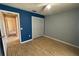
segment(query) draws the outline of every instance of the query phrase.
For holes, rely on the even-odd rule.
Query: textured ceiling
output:
[[[78,8],[79,6],[79,4],[73,3],[75,4],[71,3],[50,3],[51,7],[50,9],[45,8],[43,9],[44,6],[48,4],[45,3],[3,3],[6,5],[18,8],[29,11],[34,12],[32,11],[37,11],[35,12],[43,15],[49,15],[61,12],[62,11],[69,10],[74,8]]]

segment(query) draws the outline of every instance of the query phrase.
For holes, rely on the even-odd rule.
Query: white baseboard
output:
[[[27,41],[20,42],[21,44],[26,43],[33,40],[34,39],[28,39],[30,40],[25,40]]]
[[[60,42],[68,45],[71,46],[78,48],[79,48],[79,46],[77,46],[73,44],[60,40],[46,35],[43,36],[54,40]]]

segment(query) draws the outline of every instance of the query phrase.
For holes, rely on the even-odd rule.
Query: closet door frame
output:
[[[37,20],[40,20],[40,21],[43,20],[43,29],[42,30],[43,30],[43,34],[41,36],[43,36],[44,35],[44,18],[36,17],[36,16],[32,16],[32,39],[35,39],[33,38],[33,20],[34,20],[34,18],[39,18]],[[40,20],[40,19],[42,19]],[[40,35],[39,35],[40,36]],[[36,38],[37,38],[37,37]]]

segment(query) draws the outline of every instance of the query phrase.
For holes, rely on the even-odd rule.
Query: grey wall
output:
[[[60,40],[65,41],[69,43],[73,44],[77,46],[79,46],[79,9],[73,9],[75,10],[71,10],[63,12],[56,14],[48,16],[45,17],[45,35],[49,35],[48,36],[56,38]]]

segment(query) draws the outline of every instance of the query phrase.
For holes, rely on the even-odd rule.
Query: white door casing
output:
[[[4,51],[5,56],[6,56],[7,50],[7,42],[6,38],[7,40],[6,32],[5,28],[4,19],[2,12],[0,12],[0,27],[2,38],[3,45]]]

